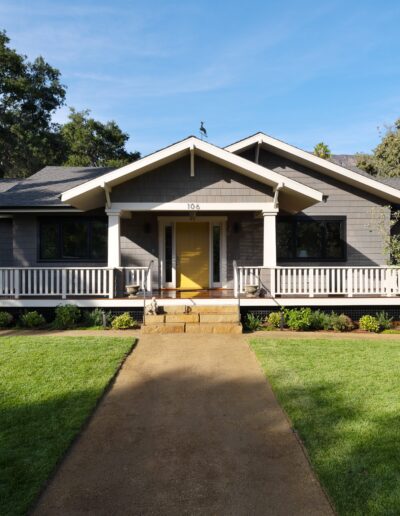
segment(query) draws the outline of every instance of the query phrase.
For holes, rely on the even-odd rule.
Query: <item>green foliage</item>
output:
[[[311,319],[311,329],[316,330],[328,330],[332,329],[331,319],[332,317],[331,315],[324,312],[320,310],[316,310],[312,312]]]
[[[383,311],[376,313],[376,319],[378,320],[379,326],[381,331],[391,329],[393,324],[393,317],[390,317],[387,312]]]
[[[0,31],[0,177],[27,177],[49,163],[55,164],[60,158],[60,150],[62,146],[58,125],[52,123],[51,118],[55,111],[64,104],[65,96],[65,88],[60,81],[60,72],[46,63],[42,57],[38,57],[32,62],[28,61],[26,56],[19,54],[9,46],[9,39],[4,31]]]
[[[342,332],[346,332],[351,331],[354,329],[354,325],[350,317],[346,316],[345,314],[341,314],[339,315],[332,312],[331,317],[331,328],[335,331]]]
[[[112,322],[111,324],[113,329],[127,329],[134,328],[138,326],[138,324],[129,313],[130,312],[126,312],[116,317],[115,317]]]
[[[332,154],[329,147],[325,143],[321,142],[317,144],[316,144],[313,151],[314,155],[324,159],[329,159],[332,155]]]
[[[97,307],[96,309],[84,312],[83,318],[85,326],[103,326],[104,320],[105,319],[106,326],[110,326],[112,321],[112,317],[111,313],[103,310]]]
[[[250,312],[246,315],[245,324],[245,328],[250,331],[256,331],[260,330],[263,326],[263,322],[262,318]]]
[[[400,177],[400,119],[398,119],[393,126],[387,127],[380,144],[373,151],[372,155],[364,154],[357,154],[357,166],[362,169],[373,175],[385,177]]]
[[[287,326],[291,329],[295,331],[307,331],[312,329],[313,317],[311,309],[307,307],[308,308],[293,309],[287,310],[286,315],[286,320]]]
[[[130,153],[125,149],[125,145],[129,138],[127,134],[123,132],[114,121],[103,123],[90,117],[90,110],[76,111],[71,107],[68,122],[62,126],[61,133],[66,149],[66,158],[64,164],[70,166],[105,166],[120,167],[137,160],[141,155],[136,152]]]
[[[378,319],[376,317],[369,315],[363,315],[359,320],[359,325],[360,329],[365,330],[369,332],[373,332],[377,333],[380,331],[380,327]]]
[[[280,328],[281,326],[281,320],[284,315],[282,312],[270,312],[267,317],[266,323],[270,326],[276,328]]]
[[[32,62],[28,61],[26,56],[19,54],[9,46],[10,41],[5,32],[0,30],[0,177],[27,177],[41,169],[46,165],[97,166],[119,167],[140,158],[140,153],[127,151],[125,145],[129,138],[114,121],[103,123],[89,117],[89,110],[84,110],[79,112],[71,109],[68,122],[63,125],[52,123],[52,116],[65,103],[66,91],[62,84],[60,71],[50,65],[40,56]]]
[[[44,318],[41,314],[36,311],[28,311],[30,312],[26,312],[20,316],[19,322],[22,327],[27,328],[37,328],[44,325],[46,322]]]
[[[4,311],[0,311],[0,328],[4,328],[9,326],[12,324],[13,320],[13,316],[8,312]]]
[[[55,328],[60,329],[67,329],[75,327],[78,323],[81,317],[81,310],[75,305],[70,304],[66,305],[62,305],[58,306],[55,310],[55,319],[53,324]]]

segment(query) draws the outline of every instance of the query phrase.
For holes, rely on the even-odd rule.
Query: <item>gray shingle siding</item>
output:
[[[391,212],[387,206],[387,202],[369,194],[284,158],[261,149],[259,158],[260,164],[303,184],[316,189],[328,196],[327,203],[320,203],[305,210],[303,215],[318,216],[345,216],[347,223],[347,264],[353,266],[369,266],[386,264],[386,258],[383,253],[383,239],[374,222],[374,210],[383,208],[387,218]],[[320,265],[330,265],[324,262]]]
[[[113,188],[111,196],[113,202],[231,202],[271,202],[272,192],[270,187],[204,159],[195,157],[195,177],[190,177],[190,162],[189,157],[184,157],[169,164],[147,173]]]

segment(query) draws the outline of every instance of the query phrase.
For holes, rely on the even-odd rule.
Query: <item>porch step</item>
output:
[[[142,333],[148,334],[167,333],[212,333],[216,334],[221,333],[242,333],[242,327],[236,306],[193,306],[189,313],[185,313],[185,306],[164,306],[165,314],[151,315],[145,316],[145,323],[142,327]]]
[[[176,333],[217,334],[238,334],[242,333],[242,325],[239,323],[160,323],[155,323],[153,324],[146,324],[142,326],[141,331],[144,334],[172,334]]]

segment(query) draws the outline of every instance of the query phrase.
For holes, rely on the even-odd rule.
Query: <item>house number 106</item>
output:
[[[188,203],[187,206],[189,211],[195,211],[200,210],[200,205],[198,204],[192,203]]]

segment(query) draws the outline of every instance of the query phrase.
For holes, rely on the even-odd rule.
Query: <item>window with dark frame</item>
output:
[[[80,260],[103,261],[107,261],[107,220],[100,218],[86,218],[66,217],[52,220],[42,219],[39,224],[39,259],[45,261],[75,261]]]
[[[277,257],[278,261],[344,261],[346,258],[346,217],[283,217],[277,219]]]

